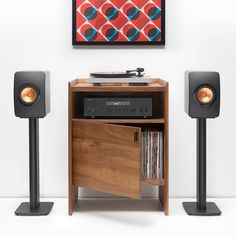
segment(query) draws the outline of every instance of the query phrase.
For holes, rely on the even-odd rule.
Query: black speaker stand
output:
[[[206,202],[206,118],[200,118],[198,119],[197,120],[197,202],[185,202],[184,201],[183,206],[187,214],[191,215],[200,216],[217,216],[221,214],[221,212],[215,203],[211,202]]]
[[[30,166],[29,164],[30,178],[30,202],[25,202],[20,205],[15,212],[16,216],[37,216],[48,215],[50,212],[52,208],[54,203],[52,202],[44,202],[40,203],[39,196],[39,120],[36,118],[30,118],[29,121],[29,160]]]

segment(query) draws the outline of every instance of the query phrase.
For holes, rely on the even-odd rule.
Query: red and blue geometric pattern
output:
[[[161,42],[162,38],[161,25],[162,27],[162,0],[76,0],[76,13],[75,17],[76,23],[75,22],[76,30],[76,42]]]

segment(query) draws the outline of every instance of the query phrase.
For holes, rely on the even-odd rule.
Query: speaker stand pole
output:
[[[54,203],[52,202],[41,202],[40,204],[39,195],[39,141],[39,119],[37,118],[29,118],[29,161],[30,183],[30,202],[25,202],[21,204],[15,212],[16,215],[21,216],[35,216],[48,215],[50,212],[52,208]]]
[[[206,118],[198,118],[197,121],[197,202],[185,202],[184,201],[183,206],[187,214],[191,215],[200,216],[216,216],[221,214],[221,212],[215,203],[206,201]]]

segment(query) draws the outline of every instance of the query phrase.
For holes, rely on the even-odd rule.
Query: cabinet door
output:
[[[100,123],[101,122],[85,121],[73,121],[72,134],[72,156],[73,184],[79,186],[93,189],[98,191],[110,193],[121,196],[136,198],[140,198],[140,183],[141,151],[141,128]]]

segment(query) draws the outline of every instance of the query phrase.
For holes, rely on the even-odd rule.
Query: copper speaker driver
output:
[[[209,104],[213,102],[215,98],[215,92],[213,88],[207,87],[203,87],[201,88],[197,91],[197,97],[196,95],[198,101],[202,104],[208,105]]]
[[[37,92],[34,88],[30,87],[27,87],[23,89],[22,90],[20,94],[20,99],[23,103],[28,104],[29,104],[29,105],[34,103],[37,100],[38,96]]]

